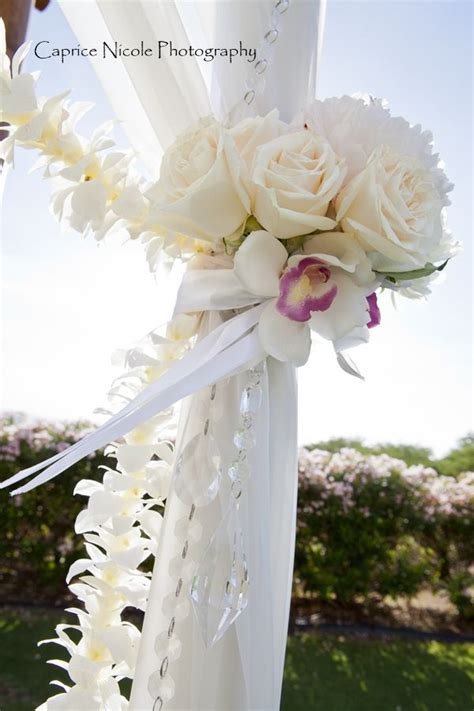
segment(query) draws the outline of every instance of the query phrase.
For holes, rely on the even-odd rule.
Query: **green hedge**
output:
[[[404,453],[410,462],[420,459],[424,465],[433,464],[428,450],[383,445],[393,456],[374,454],[360,442],[341,440],[318,444],[324,449],[302,450],[300,454],[298,528],[295,564],[295,593],[341,604],[360,602],[378,597],[416,594],[423,587],[446,590],[462,616],[474,614],[468,589],[474,584],[468,566],[473,559],[472,476],[460,476],[460,470],[474,470],[474,439],[468,436],[444,461],[434,463],[438,471],[444,471],[456,476],[447,477],[426,466],[408,466],[393,455]],[[64,580],[70,564],[82,554],[82,539],[74,534],[74,520],[84,505],[84,498],[71,495],[75,485],[80,479],[101,479],[101,465],[114,465],[102,454],[96,454],[80,462],[58,478],[22,496],[10,498],[7,492],[0,490],[0,601],[63,604],[69,595]],[[20,416],[9,416],[0,421],[0,479],[44,459],[79,439],[88,428],[84,423],[57,426],[49,423],[29,423]]]
[[[62,603],[68,596],[65,577],[71,563],[83,553],[82,539],[74,534],[74,521],[84,504],[84,497],[73,497],[73,489],[82,478],[101,479],[100,466],[111,462],[100,453],[83,460],[67,471],[60,477],[26,494],[12,497],[4,490],[0,490],[0,598],[1,602]],[[88,430],[87,425],[80,423],[59,426],[41,422],[30,424],[18,415],[2,418],[0,436],[0,481],[19,471],[51,456],[66,446],[75,442]]]
[[[352,449],[342,449],[338,454],[316,449],[312,451],[303,450],[300,455],[299,491],[295,569],[296,589],[324,600],[345,604],[366,601],[374,597],[412,596],[425,588],[446,592],[460,614],[466,617],[473,617],[472,594],[474,579],[468,568],[473,562],[474,521],[473,512],[474,474],[460,474],[457,478],[440,475],[432,468],[413,465],[409,468],[404,462],[385,455],[367,455]]]

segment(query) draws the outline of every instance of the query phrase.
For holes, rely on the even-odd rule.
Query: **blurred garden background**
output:
[[[303,709],[332,710],[387,709],[411,711],[470,710],[474,675],[474,554],[474,435],[466,435],[445,457],[436,460],[429,449],[386,443],[369,447],[359,440],[333,440],[315,443],[300,449],[298,519],[292,609],[282,708],[288,711]],[[62,477],[27,494],[12,498],[0,491],[0,708],[12,711],[31,709],[47,695],[48,680],[58,677],[58,671],[44,664],[47,658],[61,658],[61,648],[47,646],[36,649],[36,641],[53,636],[53,627],[69,618],[63,610],[75,602],[64,579],[71,564],[83,554],[83,538],[74,534],[74,520],[85,504],[83,497],[71,495],[80,479],[102,479],[101,467],[114,463],[100,452],[70,468]],[[91,426],[83,422],[62,424],[31,420],[19,413],[4,415],[0,422],[0,479],[48,457],[79,439]]]

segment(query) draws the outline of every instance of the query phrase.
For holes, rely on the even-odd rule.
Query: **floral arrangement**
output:
[[[57,216],[78,231],[101,240],[113,231],[126,230],[130,238],[143,240],[153,270],[160,260],[182,259],[190,262],[189,268],[233,270],[240,286],[254,303],[266,302],[258,327],[262,345],[269,355],[301,365],[309,358],[311,330],[332,342],[337,352],[368,340],[369,329],[381,323],[376,293],[388,288],[405,296],[427,295],[432,281],[458,248],[445,229],[445,209],[451,187],[433,150],[431,133],[391,115],[385,103],[371,98],[345,96],[315,102],[289,124],[280,121],[277,111],[227,127],[212,118],[203,119],[178,138],[164,153],[158,181],[148,182],[133,169],[133,155],[115,150],[108,125],[97,130],[89,141],[76,132],[76,123],[89,106],[69,103],[66,93],[48,100],[36,98],[36,75],[19,72],[27,48],[21,48],[11,64],[3,52],[1,82],[2,114],[9,136],[0,144],[4,160],[12,163],[16,146],[38,150],[45,175],[56,179],[51,208]]]

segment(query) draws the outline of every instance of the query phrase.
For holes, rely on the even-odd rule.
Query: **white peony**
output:
[[[256,152],[251,175],[251,182],[253,213],[261,225],[279,239],[286,239],[311,233],[317,230],[331,230],[335,225],[335,221],[326,216],[330,202],[340,190],[345,174],[344,162],[338,158],[327,141],[310,131],[304,130],[283,135],[259,147]]]
[[[446,194],[453,189],[439,163],[439,155],[433,152],[433,137],[430,131],[423,131],[420,125],[410,125],[403,117],[393,117],[384,102],[367,97],[361,98],[342,96],[314,102],[309,106],[304,115],[305,124],[314,131],[327,139],[336,153],[346,161],[347,167],[346,183],[364,169],[369,158],[375,149],[383,145],[391,148],[398,153],[417,159],[422,166],[431,173],[443,205],[450,204]]]
[[[165,153],[162,161],[159,181],[148,194],[157,224],[171,232],[185,235],[192,238],[215,242],[232,234],[242,226],[248,216],[250,202],[241,180],[240,161],[233,140],[228,131],[212,118],[206,118],[180,136]]]
[[[424,267],[430,260],[432,254],[443,239],[442,212],[442,201],[432,174],[415,158],[400,154],[385,145],[374,150],[365,168],[348,183],[336,199],[337,217],[344,231],[354,234],[362,247],[369,254],[375,269],[381,271],[402,271]]]

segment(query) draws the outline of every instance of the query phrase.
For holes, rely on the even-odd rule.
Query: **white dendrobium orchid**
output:
[[[13,57],[11,63],[7,53],[5,25],[0,16],[0,122],[5,122],[13,126],[20,126],[29,121],[37,109],[37,101],[35,89],[37,74],[20,74],[20,67],[29,50],[30,43],[26,43],[20,46]]]
[[[332,341],[337,351],[368,340],[368,325],[373,321],[367,296],[371,295],[377,285],[369,263],[360,247],[345,235],[338,233],[327,233],[314,236],[306,243],[304,253],[289,256],[283,244],[265,230],[251,232],[235,256],[235,272],[244,287],[251,293],[268,300],[268,305],[262,314],[258,328],[263,347],[271,356],[283,361],[291,361],[297,365],[303,365],[308,358],[311,345],[311,330]]]
[[[131,156],[121,152],[111,152],[102,156],[93,151],[87,154],[76,163],[59,171],[59,177],[68,182],[69,186],[58,191],[53,197],[53,211],[60,219],[66,215],[71,227],[80,232],[84,232],[90,229],[96,233],[96,238],[101,239],[109,228],[120,219],[121,209],[118,214],[108,212],[115,201],[119,199],[125,188]]]
[[[52,163],[72,164],[81,159],[84,154],[84,142],[75,130],[76,123],[86,112],[91,107],[84,103],[67,104],[66,98],[70,92],[66,92],[41,102],[41,108],[28,122],[19,127],[6,141],[5,147],[2,144],[2,154],[13,156],[14,145],[17,144],[24,148],[35,149],[40,152],[40,156],[34,167],[46,166],[45,177],[51,177],[51,167]]]

